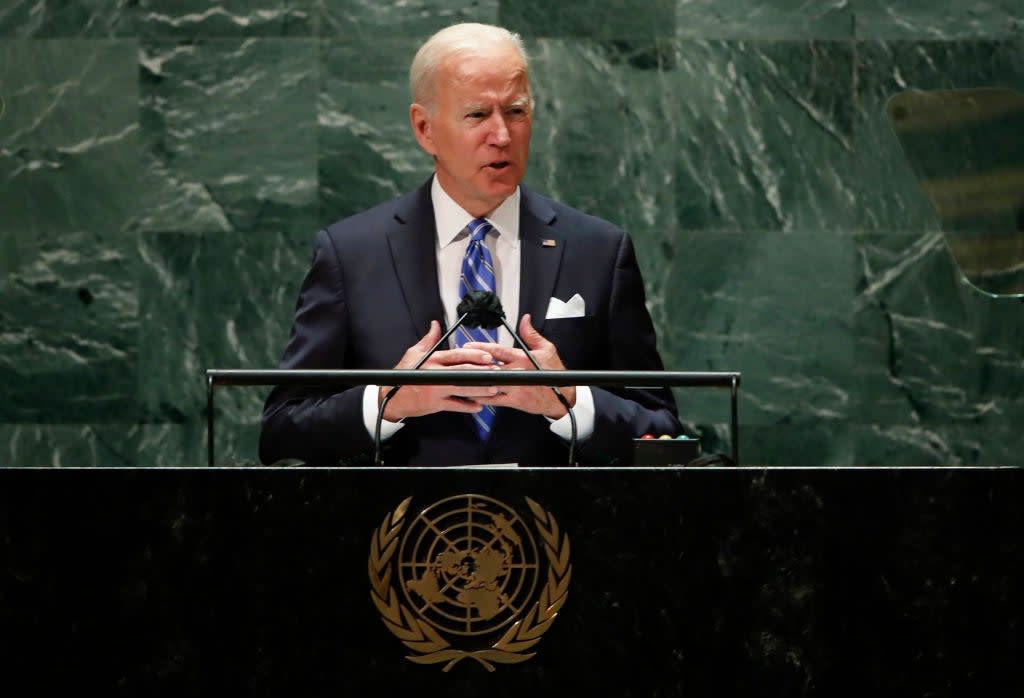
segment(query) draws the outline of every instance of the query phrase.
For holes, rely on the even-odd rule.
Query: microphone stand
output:
[[[497,327],[498,322],[506,329],[537,370],[542,370],[529,348],[514,329],[508,323],[501,308],[497,296],[490,292],[469,292],[458,308],[465,310],[451,328],[447,330],[435,345],[413,366],[412,370],[419,369],[448,339],[455,331],[472,317],[471,326],[480,326],[484,323],[480,319],[481,303],[492,302],[497,306],[486,313],[498,321],[487,325]],[[374,443],[375,452],[374,461],[377,467],[383,466],[381,435],[383,416],[387,405],[395,394],[402,386],[397,385],[390,388],[381,402],[375,424]],[[569,415],[571,427],[571,439],[569,445],[569,464],[576,466],[575,451],[578,439],[578,431],[577,422],[572,408],[557,386],[551,386],[557,398]]]

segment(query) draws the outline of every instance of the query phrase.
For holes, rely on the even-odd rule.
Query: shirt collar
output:
[[[435,175],[431,187],[431,195],[434,211],[438,246],[442,249],[456,240],[466,227],[474,218],[453,200],[439,183]],[[520,190],[518,186],[515,191],[498,206],[495,210],[485,217],[492,225],[498,234],[499,241],[514,248],[518,246],[520,210]]]

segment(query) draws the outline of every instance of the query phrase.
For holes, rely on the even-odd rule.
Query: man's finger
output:
[[[522,339],[531,350],[535,351],[545,347],[549,342],[533,327],[530,314],[525,314],[520,321],[519,332]]]
[[[430,327],[427,333],[419,340],[415,346],[421,353],[425,353],[439,341],[441,336],[441,329],[438,320],[431,320]]]
[[[521,399],[517,392],[508,392],[506,387],[506,391],[500,391],[494,395],[490,396],[480,396],[476,398],[481,405],[485,405],[497,407],[518,407],[520,403]]]
[[[510,363],[519,360],[526,360],[525,354],[519,349],[497,345],[487,345],[490,353],[494,359],[503,363]]]
[[[426,367],[446,369],[469,367],[486,368],[493,364],[494,356],[488,352],[476,349],[463,348],[439,351],[432,356]]]
[[[499,388],[496,386],[450,386],[447,391],[450,395],[462,398],[488,398],[493,397],[499,393]]]
[[[462,348],[471,349],[489,352],[503,348],[503,345],[497,343],[477,341],[470,341],[462,345]]]
[[[476,413],[483,409],[483,405],[472,399],[464,399],[456,397],[442,399],[443,410],[464,413]]]

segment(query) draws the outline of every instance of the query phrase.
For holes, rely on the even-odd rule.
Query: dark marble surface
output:
[[[670,369],[739,371],[742,452],[746,463],[800,465],[1021,465],[1024,315],[1020,303],[984,298],[962,284],[937,222],[884,116],[884,102],[898,90],[993,86],[1024,89],[1024,5],[1014,0],[930,4],[919,0],[836,0],[827,2],[671,0],[641,3],[414,0],[235,0],[224,2],[10,0],[0,11],[0,360],[0,460],[19,465],[170,465],[203,461],[203,369],[271,368],[279,357],[315,229],[419,184],[431,169],[408,129],[407,65],[421,39],[455,21],[505,22],[523,33],[530,51],[537,111],[528,184],[622,226],[634,236],[665,363]],[[253,460],[261,390],[220,398],[219,439],[227,459]],[[728,395],[679,390],[683,421],[711,447],[727,451]]]
[[[527,37],[580,37],[604,39],[625,39],[674,38],[676,25],[675,19],[676,0],[649,0],[641,6],[632,6],[615,3],[595,1],[553,3],[542,0],[519,0],[515,2],[500,2],[498,23]]]
[[[860,1],[826,0],[810,3],[799,0],[733,0],[729,2],[718,2],[714,0],[678,0],[677,5],[677,34],[682,37],[765,40],[774,41],[785,39],[852,39],[855,23],[855,15],[860,13]]]
[[[0,479],[0,625],[7,640],[0,662],[8,687],[27,679],[41,693],[61,686],[108,695],[347,695],[423,693],[428,695],[805,696],[911,696],[1018,695],[1024,688],[1020,672],[1024,471],[1017,469],[536,469],[523,471],[232,469],[2,470]],[[567,602],[526,663],[499,666],[493,675],[469,660],[450,669],[412,664],[371,603],[367,569],[371,535],[406,496],[413,496],[409,517],[441,498],[470,493],[488,495],[525,512],[524,496],[538,501],[570,539],[572,574]]]

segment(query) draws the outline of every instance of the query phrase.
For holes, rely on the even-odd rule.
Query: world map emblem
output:
[[[567,596],[571,573],[569,540],[550,513],[530,498],[524,498],[529,512],[526,516],[498,499],[478,494],[464,494],[441,499],[409,517],[410,497],[400,503],[373,533],[368,567],[372,598],[387,628],[413,652],[407,659],[420,664],[442,664],[445,672],[464,659],[472,659],[493,672],[498,664],[521,663],[536,655],[534,648],[554,621]]]

